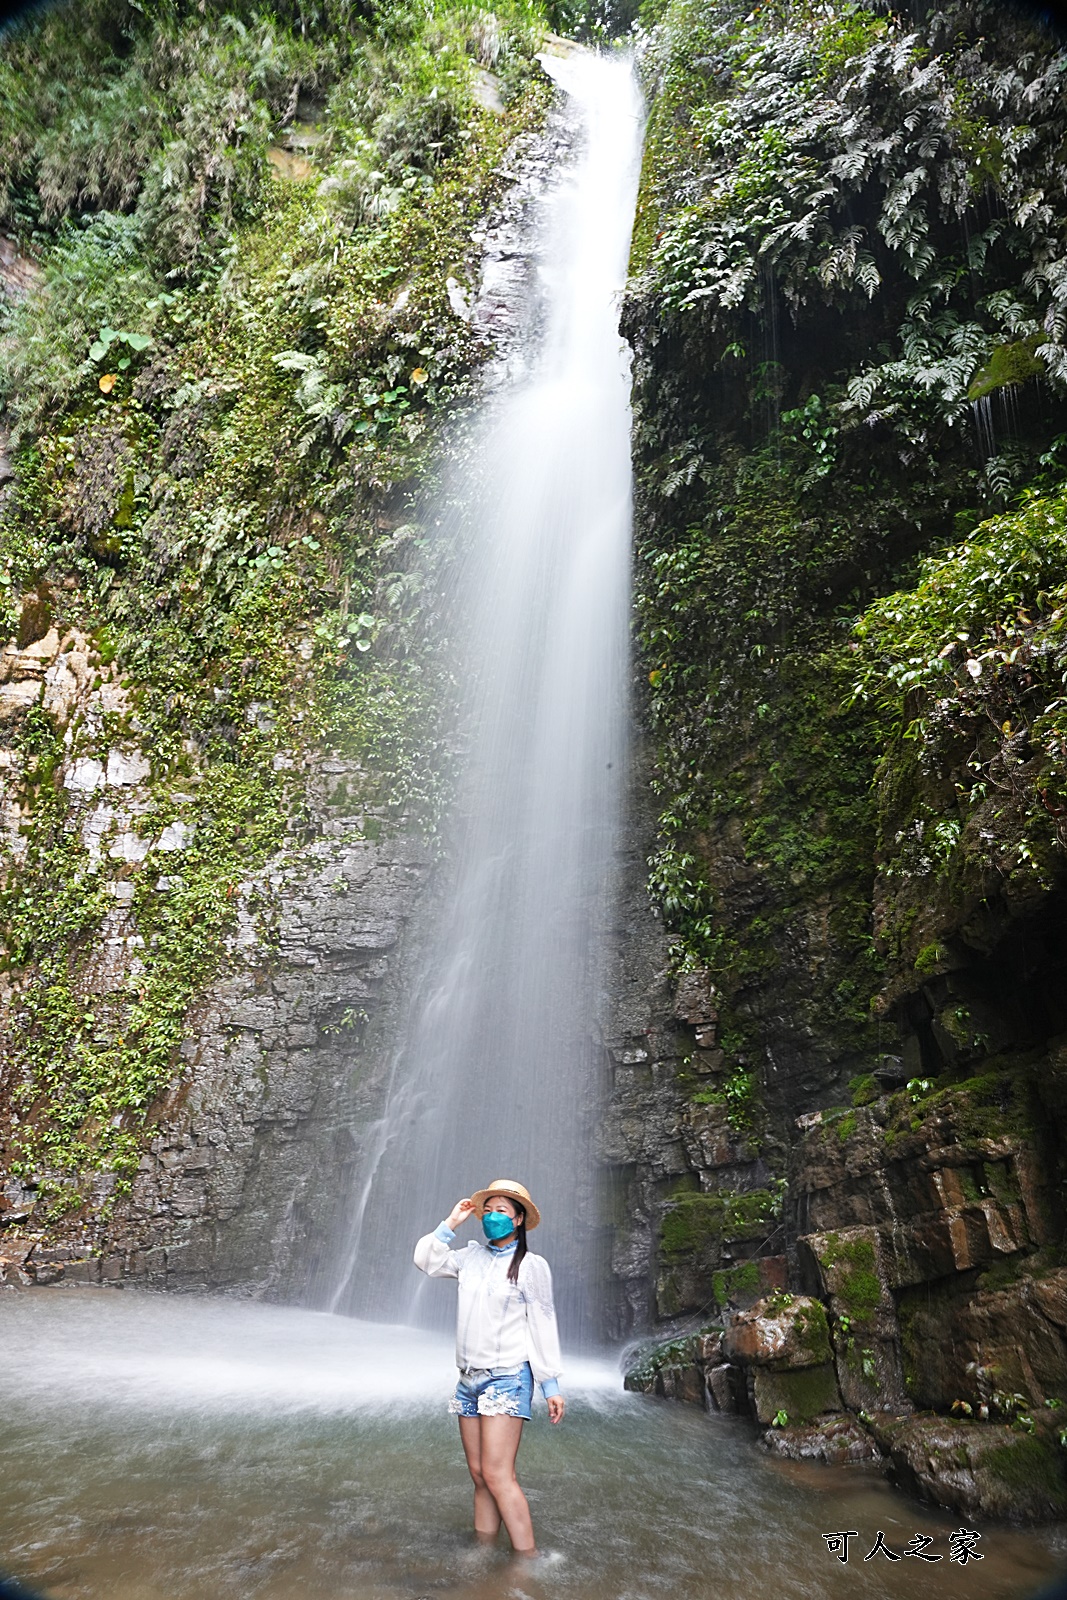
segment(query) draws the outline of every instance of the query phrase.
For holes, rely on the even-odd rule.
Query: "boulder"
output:
[[[706,1370],[708,1408],[727,1414],[745,1414],[748,1410],[748,1397],[742,1369],[729,1363],[722,1363]]]
[[[723,1335],[723,1351],[728,1359],[746,1366],[779,1370],[798,1370],[820,1366],[830,1361],[831,1353],[826,1312],[821,1302],[810,1297],[778,1292],[759,1301],[748,1310],[739,1313]]]
[[[1041,1523],[1062,1518],[1067,1512],[1067,1478],[1063,1454],[1053,1428],[1043,1427],[1032,1433],[1004,1424],[974,1423],[925,1414],[889,1422],[873,1419],[870,1424],[872,1433],[891,1458],[890,1474],[905,1491],[944,1506],[969,1518],[996,1517],[1026,1523]]]
[[[760,1445],[770,1453],[791,1460],[810,1460],[832,1465],[842,1465],[880,1461],[883,1455],[875,1442],[852,1416],[838,1414],[813,1423],[768,1429],[760,1438]]]
[[[658,1346],[645,1347],[625,1374],[624,1387],[629,1390],[701,1406],[707,1410],[735,1414],[750,1411],[744,1371],[723,1359],[721,1331],[711,1329]]]
[[[706,1392],[703,1368],[695,1364],[681,1365],[666,1365],[660,1368],[655,1377],[653,1392],[662,1397],[700,1406],[704,1406],[706,1402]]]

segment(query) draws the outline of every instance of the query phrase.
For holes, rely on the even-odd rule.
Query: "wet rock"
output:
[[[746,1165],[749,1161],[749,1140],[742,1134],[738,1134],[731,1126],[729,1119],[729,1108],[723,1105],[694,1103],[685,1106],[680,1123],[680,1133],[687,1157],[694,1169],[705,1170]]]
[[[544,233],[539,224],[548,192],[571,148],[573,129],[559,104],[540,131],[524,136],[513,145],[501,173],[509,184],[493,211],[471,235],[471,241],[481,249],[481,264],[478,284],[470,303],[462,292],[453,309],[470,320],[472,328],[492,345],[494,354],[484,373],[490,390],[526,372],[531,332],[544,312],[537,288],[537,272]],[[492,111],[496,87],[492,75],[477,68],[475,94],[484,93]]]
[[[431,857],[421,836],[401,835],[374,841],[350,837],[315,840],[241,885],[230,962],[191,1013],[172,1084],[155,1109],[152,1134],[126,1195],[115,1195],[111,1219],[84,1226],[75,1218],[49,1230],[50,1242],[69,1251],[15,1264],[11,1272],[37,1282],[115,1283],[133,1280],[168,1288],[236,1287],[261,1294],[300,1292],[319,1266],[308,1240],[327,1241],[346,1172],[362,1155],[351,1129],[368,1128],[383,1091],[390,1057],[380,1045],[407,977],[404,931],[428,878]],[[93,994],[111,993],[136,971],[141,942],[130,929],[126,906],[134,883],[124,876],[109,881],[117,903],[105,919],[83,976]],[[103,808],[89,787],[72,790],[72,804],[84,807],[86,828],[95,817],[98,859],[104,837],[141,841],[127,820],[138,804],[136,783],[126,783]],[[7,1184],[3,1194],[13,1230],[32,1226],[32,1205]],[[338,1179],[329,1185],[320,1180],[324,1160]],[[96,760],[91,784],[103,784],[104,766]]]
[[[1067,1282],[1061,1269],[1047,1271],[1040,1253],[1054,1233],[1052,1201],[1036,1144],[1017,1112],[1007,1120],[1002,1081],[992,1075],[945,1091],[916,1113],[909,1098],[884,1099],[803,1129],[796,1185],[798,1205],[814,1226],[797,1241],[802,1282],[825,1298],[830,1307],[836,1368],[843,1398],[855,1411],[907,1413],[915,1405],[947,1411],[958,1401],[996,1413],[996,1392],[1021,1396],[1021,1403],[1036,1406],[1048,1398],[1067,1399]]]
[[[831,1352],[826,1312],[821,1302],[808,1296],[779,1293],[759,1301],[750,1309],[737,1315],[723,1335],[722,1348],[728,1359],[749,1367],[769,1368],[781,1371],[818,1367],[830,1362]]]
[[[1062,1268],[1051,1272],[1042,1278],[1031,1281],[1028,1290],[1030,1301],[1050,1323],[1063,1331],[1067,1331],[1067,1269]]]
[[[701,1406],[708,1410],[729,1413],[747,1413],[750,1409],[743,1370],[723,1360],[721,1330],[710,1330],[642,1350],[624,1376],[625,1389]]]
[[[785,1419],[806,1423],[823,1414],[844,1409],[833,1366],[826,1313],[822,1303],[810,1297],[777,1292],[737,1315],[723,1333],[722,1346],[724,1357],[747,1372],[753,1408],[758,1420],[766,1424]]]
[[[882,1253],[881,1236],[876,1229],[859,1227],[817,1236],[809,1234],[800,1244],[802,1259],[809,1264],[809,1276],[816,1275],[832,1312],[835,1365],[844,1402],[855,1411],[889,1410],[899,1412],[912,1409],[905,1388],[899,1333],[894,1301],[887,1286],[889,1273]]]
[[[674,1018],[706,1032],[705,1038],[709,1044],[714,1042],[707,1035],[706,1031],[717,1022],[716,995],[710,973],[705,969],[683,972],[677,979],[672,1010]]]
[[[849,1227],[819,1235],[805,1235],[800,1243],[805,1260],[815,1267],[821,1291],[838,1316],[847,1315],[854,1321],[862,1321],[878,1310],[892,1310],[893,1301],[887,1285],[888,1272],[881,1251],[881,1236],[876,1229],[868,1227]]]
[[[818,1461],[831,1466],[882,1461],[882,1453],[874,1440],[852,1416],[837,1415],[809,1424],[771,1428],[762,1434],[758,1443],[770,1453],[786,1459]]]
[[[706,1386],[703,1368],[695,1364],[681,1366],[665,1365],[656,1373],[652,1391],[662,1397],[701,1406],[706,1404]]]
[[[95,1286],[101,1282],[101,1263],[99,1258],[87,1258],[82,1260],[70,1262],[66,1267],[64,1273],[64,1281],[68,1284]]]
[[[971,1517],[996,1517],[1036,1524],[1061,1518],[1067,1511],[1067,1482],[1063,1454],[1051,1428],[1029,1433],[1004,1425],[980,1424],[926,1415],[896,1421],[871,1423],[872,1434],[891,1457],[891,1475],[906,1491]]]
[[[947,1411],[958,1400],[977,1408],[992,1401],[997,1393],[1020,1394],[1028,1405],[1041,1406],[1046,1398],[1067,1399],[1067,1328],[1063,1320],[1067,1305],[1067,1269],[1058,1268],[1042,1277],[1023,1276],[1001,1288],[967,1287],[947,1282],[902,1297],[899,1311],[904,1358],[910,1375],[910,1390],[918,1406]]]
[[[833,1331],[835,1366],[842,1398],[850,1410],[863,1413],[886,1411],[897,1414],[909,1412],[914,1408],[905,1386],[902,1358],[895,1323],[890,1320],[885,1323],[883,1333],[861,1328],[839,1321]]]
[[[725,1414],[745,1414],[748,1410],[748,1399],[743,1370],[729,1363],[722,1363],[711,1367],[706,1373],[707,1390],[711,1403],[709,1407]]]
[[[33,1265],[32,1272],[33,1281],[40,1286],[44,1286],[56,1283],[63,1279],[65,1270],[63,1264],[43,1262]]]

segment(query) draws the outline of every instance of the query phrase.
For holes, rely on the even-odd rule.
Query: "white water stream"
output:
[[[399,1322],[448,1319],[451,1303],[416,1284],[411,1265],[412,1243],[474,1189],[506,1174],[527,1183],[546,1215],[534,1242],[556,1269],[561,1319],[573,1339],[586,1326],[597,1201],[589,1163],[597,1074],[593,1033],[600,935],[617,836],[626,753],[631,485],[629,447],[628,355],[617,330],[640,156],[641,104],[629,62],[580,53],[545,63],[569,95],[580,129],[579,155],[549,197],[540,289],[547,310],[528,380],[495,403],[470,474],[460,540],[466,553],[457,584],[459,630],[466,640],[463,717],[468,747],[453,824],[447,887],[382,1119],[365,1133],[363,1164],[326,1302],[330,1308]]]

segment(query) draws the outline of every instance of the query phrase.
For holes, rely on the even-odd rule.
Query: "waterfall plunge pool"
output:
[[[540,1403],[523,1441],[519,1464],[545,1560],[516,1567],[506,1549],[473,1546],[469,1529],[470,1493],[454,1421],[444,1411],[454,1374],[450,1342],[424,1332],[250,1302],[84,1289],[4,1292],[1,1386],[3,1493],[0,1497],[0,1567],[62,1600],[511,1600],[736,1600],[948,1596],[980,1600],[1030,1595],[1049,1579],[1067,1550],[1063,1532],[981,1528],[982,1562],[862,1561],[880,1529],[898,1551],[921,1532],[943,1553],[961,1520],[910,1503],[864,1469],[803,1467],[771,1461],[755,1448],[746,1423],[626,1393],[610,1360],[567,1363],[568,1420],[551,1430]],[[856,1528],[847,1566],[828,1553],[823,1533]]]

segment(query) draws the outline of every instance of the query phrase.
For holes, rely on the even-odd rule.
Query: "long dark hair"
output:
[[[525,1209],[518,1201],[512,1201],[518,1214],[516,1231],[518,1243],[508,1267],[507,1279],[517,1286],[520,1266],[527,1252]]]

